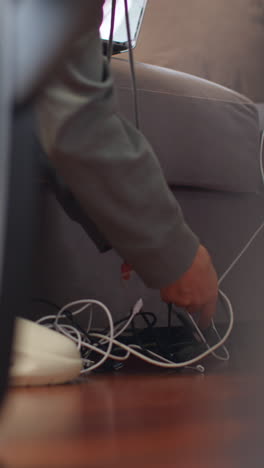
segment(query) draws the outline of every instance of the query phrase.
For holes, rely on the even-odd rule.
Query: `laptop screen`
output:
[[[116,0],[116,7],[115,22],[113,40],[113,53],[120,53],[128,50],[128,40],[126,24],[124,0]],[[137,41],[146,7],[148,0],[127,0],[129,13],[129,18],[131,34],[132,47],[136,46]],[[102,40],[107,43],[109,39],[110,31],[112,7],[112,0],[106,0],[104,4],[104,15],[102,24],[100,30]]]

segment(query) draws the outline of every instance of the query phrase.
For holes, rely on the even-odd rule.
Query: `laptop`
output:
[[[125,6],[124,0],[116,0],[116,5],[115,22],[113,38],[113,54],[116,54],[127,51],[129,47],[126,23]],[[127,0],[128,5],[130,29],[131,31],[131,40],[133,49],[136,46],[148,0]],[[105,50],[109,41],[112,10],[112,0],[106,0],[104,4],[103,17],[103,21],[100,30],[101,37],[103,41]]]

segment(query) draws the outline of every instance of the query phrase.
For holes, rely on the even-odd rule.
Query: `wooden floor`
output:
[[[263,323],[236,328],[230,344],[232,359],[229,365],[208,364],[207,375],[170,373],[144,366],[139,368],[132,363],[131,369],[114,375],[94,375],[77,384],[29,389],[14,389],[10,391],[0,425],[0,468],[27,467],[66,467],[161,468],[165,467],[196,468],[204,467],[213,468],[223,468],[264,467],[263,410],[264,406],[263,351]]]

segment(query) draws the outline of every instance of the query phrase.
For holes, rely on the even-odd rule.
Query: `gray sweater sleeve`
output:
[[[184,221],[180,207],[168,187],[158,161],[146,139],[129,123],[116,112],[112,80],[109,69],[102,56],[100,39],[96,27],[79,40],[72,52],[71,56],[56,76],[43,92],[37,103],[37,111],[40,139],[51,160],[81,204],[83,208],[110,242],[121,257],[131,264],[148,287],[158,288],[167,285],[178,279],[191,265],[200,242]]]

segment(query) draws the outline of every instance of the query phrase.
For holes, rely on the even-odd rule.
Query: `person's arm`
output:
[[[38,103],[39,128],[42,141],[49,156],[64,179],[87,213],[121,256],[132,265],[147,286],[159,289],[172,284],[190,269],[198,252],[199,240],[185,222],[180,207],[168,187],[159,164],[150,146],[141,133],[116,113],[112,81],[108,73],[108,68],[103,61],[99,37],[96,28],[76,44],[71,59],[64,65],[56,79],[44,91]]]

